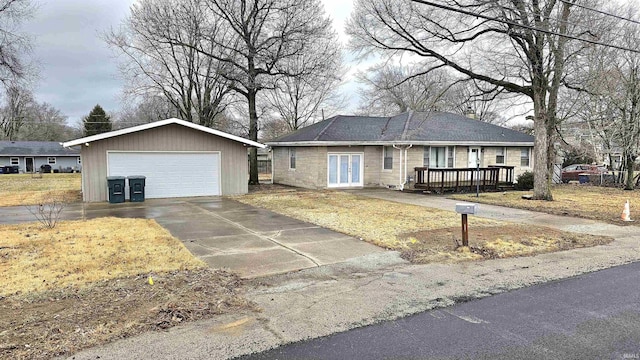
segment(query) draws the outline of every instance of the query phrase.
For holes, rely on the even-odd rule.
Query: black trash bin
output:
[[[121,203],[125,201],[125,177],[121,176],[107,176],[109,195],[109,203]]]
[[[2,172],[5,174],[18,174],[19,172],[19,166],[13,166],[9,165],[11,166],[4,166]]]
[[[127,177],[129,184],[129,197],[131,202],[143,202],[145,199],[145,182],[146,176],[136,175],[134,176],[129,176]]]

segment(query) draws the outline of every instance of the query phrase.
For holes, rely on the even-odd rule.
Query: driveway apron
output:
[[[195,198],[183,202],[184,208],[189,209],[190,216],[177,219],[173,216],[159,217],[154,218],[175,236],[183,241],[189,250],[213,267],[230,269],[239,273],[244,277],[255,277],[287,272],[339,262],[355,257],[383,251],[375,246],[345,235],[266,210],[257,208],[224,198]]]

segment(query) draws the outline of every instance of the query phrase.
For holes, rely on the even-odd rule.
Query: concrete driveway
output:
[[[250,278],[287,272],[345,261],[357,257],[384,251],[380,248],[355,238],[269,211],[249,206],[227,198],[211,197],[163,199],[151,199],[141,203],[108,204],[104,203],[85,205],[86,218],[103,217],[107,216],[154,219],[174,236],[182,241],[189,250],[212,267],[229,269],[238,273],[243,277]],[[35,220],[24,207],[0,208],[0,223],[15,223]],[[66,208],[63,214],[64,219],[77,219],[82,217],[82,204],[74,204]]]

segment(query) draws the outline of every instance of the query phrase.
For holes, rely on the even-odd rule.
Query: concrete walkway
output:
[[[636,233],[638,228],[604,223],[593,220],[555,215],[531,211],[484,204],[479,204],[479,214],[469,216],[471,224],[474,216],[523,224],[539,225],[572,232],[615,237],[624,237]],[[455,203],[468,202],[474,202],[449,199],[443,196],[415,194],[381,189],[364,189],[348,191],[354,194],[380,199],[451,211],[455,211]]]
[[[256,208],[230,199],[218,197],[198,197],[196,198],[152,199],[139,203],[110,204],[106,203],[71,204],[66,207],[61,215],[62,219],[71,220],[84,218],[88,219],[111,216],[123,218],[139,218],[154,219],[174,236],[182,241],[189,250],[212,267],[231,270],[246,278],[251,278],[282,273],[337,263],[365,255],[384,252],[381,248],[349,236],[263,209]],[[7,224],[36,221],[26,207],[0,207],[0,224]]]
[[[614,236],[616,240],[606,245],[527,257],[448,264],[412,265],[403,260],[394,252],[373,254],[344,262],[266,278],[248,284],[247,298],[263,309],[260,313],[231,314],[171,329],[165,332],[151,332],[76,354],[72,359],[157,359],[162,358],[223,359],[266,350],[283,344],[327,335],[436,308],[442,307],[523,287],[607,268],[640,260],[640,228],[633,226],[621,227],[587,220],[481,205],[481,216],[500,216],[515,222],[555,227],[565,230]],[[450,201],[443,198],[376,190],[367,195],[426,206],[453,209]]]

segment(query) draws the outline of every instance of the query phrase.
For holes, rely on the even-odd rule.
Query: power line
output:
[[[561,2],[569,4],[578,7],[588,10],[593,11],[598,13],[616,18],[622,20],[628,21],[636,24],[640,24],[640,21],[638,21],[628,18],[614,14],[610,13],[594,8],[589,7],[584,5],[581,5],[576,3],[572,3],[566,0],[560,0]]]
[[[541,29],[531,26],[520,24],[509,20],[501,19],[464,10],[445,5],[437,4],[430,1],[420,0],[411,0],[414,2],[442,9],[459,13],[470,16],[513,26],[543,33],[580,41],[596,45],[598,45],[636,53],[640,53],[640,50],[630,48],[611,44],[609,44],[598,41],[586,39],[571,35],[558,33],[550,30]]]
[[[565,20],[561,22],[579,28],[586,29],[582,33],[587,33],[595,38],[599,38],[597,33],[594,33],[594,28],[590,25],[567,20]],[[630,39],[636,43],[640,43],[640,39],[636,37],[631,37],[626,34],[622,34],[618,32],[615,32],[610,29],[607,29],[606,32],[609,37],[621,38]],[[633,22],[637,21],[630,19],[607,13],[602,12],[595,9],[585,8],[586,9],[597,11],[607,15],[618,17],[622,19],[627,20]],[[517,12],[516,10],[510,7],[500,4],[495,4],[502,9],[507,10],[511,12]],[[605,17],[601,17],[596,20],[594,19],[589,22],[590,23],[597,21],[604,21]]]

